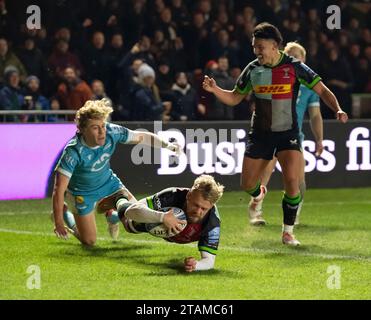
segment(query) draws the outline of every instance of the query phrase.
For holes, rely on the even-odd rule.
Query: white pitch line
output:
[[[346,205],[352,205],[356,204],[365,205],[371,205],[371,201],[351,201],[343,202],[329,201],[327,202],[306,202],[305,201],[304,206],[314,206],[331,205],[329,206],[337,205],[341,206]],[[1,212],[0,210],[0,216],[6,216],[27,215],[50,214],[51,211],[20,211],[16,212],[12,211],[6,212]],[[248,203],[246,200],[246,203],[236,204],[228,204],[224,205],[222,204],[218,205],[218,208],[230,208],[237,207],[235,208],[243,207],[247,207]],[[280,206],[280,203],[265,203],[264,206],[269,207],[273,207]]]
[[[232,251],[253,253],[272,254],[278,254],[295,255],[311,257],[316,257],[324,259],[328,259],[335,260],[333,259],[346,260],[353,260],[360,261],[371,262],[371,257],[367,257],[346,255],[327,254],[313,253],[298,251],[286,252],[288,251],[273,250],[254,248],[249,248],[234,246],[220,246],[219,249],[224,250]],[[56,236],[51,233],[20,230],[6,229],[0,228],[0,232],[5,233],[22,234],[26,235],[47,236]],[[165,245],[177,245],[179,244],[162,241],[148,240],[142,240],[126,239],[123,241],[130,243],[148,244]],[[112,241],[112,238],[102,237],[98,237],[97,240],[104,241]],[[197,244],[185,244],[188,246],[197,247]]]

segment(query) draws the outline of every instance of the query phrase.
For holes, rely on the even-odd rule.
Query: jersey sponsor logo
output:
[[[254,92],[258,94],[286,94],[291,92],[291,84],[277,84],[273,85],[259,85],[254,87]]]
[[[97,172],[102,170],[106,165],[109,161],[110,157],[110,154],[106,153],[104,153],[100,158],[100,159],[95,162],[92,166],[91,172]]]
[[[66,163],[72,166],[73,166],[75,161],[73,157],[68,154],[67,155],[66,153],[65,158]]]
[[[290,140],[290,144],[293,145],[297,145],[298,143],[297,139],[293,139],[295,140]]]
[[[79,204],[83,204],[84,202],[84,197],[82,196],[76,196],[75,199],[76,203]]]

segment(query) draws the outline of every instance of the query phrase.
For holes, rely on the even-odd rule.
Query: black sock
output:
[[[282,205],[284,218],[284,224],[290,226],[294,225],[298,208],[301,201],[301,197],[300,193],[296,196],[292,198],[286,195],[286,193],[285,193],[282,201]]]

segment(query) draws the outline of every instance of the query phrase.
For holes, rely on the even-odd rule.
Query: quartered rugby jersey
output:
[[[220,219],[217,207],[214,205],[208,212],[201,223],[188,223],[186,227],[178,235],[164,239],[168,241],[182,244],[198,241],[198,245],[199,251],[205,251],[215,255],[219,244],[220,232]],[[147,205],[152,209],[157,210],[168,207],[177,207],[183,209],[186,202],[186,197],[190,189],[186,188],[174,188],[176,187],[166,189],[147,198]]]
[[[252,117],[252,131],[257,132],[280,132],[293,129],[298,130],[296,107],[296,102],[299,90],[300,83],[311,89],[321,80],[320,76],[303,63],[296,59],[281,52],[281,59],[274,67],[264,66],[260,65],[257,59],[253,61],[245,68],[236,82],[235,89],[238,93],[245,95],[252,91],[256,99],[256,108]]]

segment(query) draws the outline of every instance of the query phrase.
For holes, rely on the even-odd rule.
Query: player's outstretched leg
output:
[[[122,189],[109,196],[105,197],[98,202],[96,208],[97,213],[102,214],[112,209],[117,209],[117,203],[120,199],[124,199],[128,200],[129,199],[129,195],[127,191],[127,190]]]

